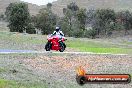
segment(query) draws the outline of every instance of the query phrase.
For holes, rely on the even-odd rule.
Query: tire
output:
[[[50,51],[51,47],[51,43],[49,42],[47,42],[45,46],[45,50],[48,51]]]
[[[63,52],[65,49],[65,47],[63,42],[60,42],[60,50],[58,51]]]
[[[79,85],[84,85],[86,82],[86,78],[83,76],[78,76],[77,75],[76,80]]]
[[[63,44],[66,49],[66,46],[64,42]]]
[[[66,49],[66,46],[64,42],[60,42],[60,45],[63,45]]]

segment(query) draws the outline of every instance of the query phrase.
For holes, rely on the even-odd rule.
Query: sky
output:
[[[39,5],[47,5],[45,4],[50,3],[54,1],[58,1],[56,0],[20,0],[22,1],[31,3]]]

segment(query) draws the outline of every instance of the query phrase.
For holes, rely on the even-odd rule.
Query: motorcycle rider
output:
[[[60,31],[60,27],[56,27],[56,30],[53,32],[52,37],[53,35],[57,35],[61,38],[65,36],[64,35],[62,31]]]
[[[64,38],[64,35],[62,31],[60,31],[61,28],[60,27],[56,27],[54,32],[50,35],[47,37],[51,37],[56,36],[59,38],[59,41],[56,41],[59,43],[59,47],[61,47],[63,51],[59,50],[62,52],[64,51],[66,47],[65,42],[64,44],[62,40],[61,42],[62,38]],[[52,42],[50,41],[48,41],[45,46],[46,51],[50,51],[50,50],[52,47]],[[66,40],[66,39],[65,38],[65,40]]]

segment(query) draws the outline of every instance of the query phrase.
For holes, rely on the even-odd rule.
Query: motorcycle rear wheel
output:
[[[45,46],[45,50],[48,51],[50,51],[51,47],[51,43],[49,42],[47,42]]]

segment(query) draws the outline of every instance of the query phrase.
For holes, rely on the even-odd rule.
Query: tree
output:
[[[51,2],[50,4],[49,2],[47,5],[47,8],[51,10],[52,6]]]
[[[72,11],[69,9],[67,9],[67,11],[64,17],[65,21],[68,22],[70,30],[71,30],[72,24],[73,24],[72,21],[74,20],[74,16]]]
[[[132,13],[131,13],[128,11],[121,11],[123,12],[118,12],[117,15],[118,20],[120,20],[119,24],[120,22],[122,25],[123,27],[124,25],[125,36],[128,32],[129,35],[128,30],[130,30],[132,27]]]
[[[88,38],[90,38],[94,39],[96,35],[96,33],[97,33],[95,29],[91,29],[84,31],[86,32],[84,36]]]
[[[64,18],[60,18],[58,24],[60,24],[61,28],[61,29],[66,36],[71,36],[71,30],[69,29],[71,29],[68,23],[68,22],[67,18],[63,17]]]
[[[33,21],[35,26],[37,29],[42,30],[42,34],[47,34],[51,33],[54,29],[57,21],[57,16],[53,13],[52,12],[52,11],[47,8],[42,8],[41,10],[40,8],[39,14],[36,15],[38,16],[34,17],[34,21]]]
[[[104,34],[106,35],[110,30],[114,30],[110,28],[112,28],[111,25],[112,27],[111,23],[115,22],[116,16],[114,10],[108,9],[100,9],[102,10],[97,10],[95,13],[95,18],[94,22],[95,20],[93,27],[96,31],[97,29],[97,34],[99,35],[101,34],[99,33]]]
[[[6,19],[9,21],[11,17],[9,16],[11,16],[11,12],[15,3],[10,3],[6,9],[5,14],[6,15]]]
[[[27,25],[26,32],[30,34],[35,34],[36,33],[34,25],[31,23],[30,23]]]
[[[80,9],[79,11],[78,9],[77,16],[78,20],[80,24],[80,29],[81,29],[85,30],[86,18],[87,18],[86,13],[86,9]]]
[[[63,8],[63,13],[65,16],[67,9],[67,8]]]
[[[79,10],[79,7],[75,4],[77,3],[74,2],[70,3],[68,6],[67,4],[67,8],[74,12]]]
[[[87,11],[86,12],[86,25],[89,24],[93,25],[92,24],[94,23],[95,17],[94,17],[96,10],[90,9]]]
[[[8,25],[10,29],[11,32],[22,32],[26,30],[28,25],[30,21],[30,15],[28,9],[28,5],[24,3],[10,3],[8,7],[6,8],[6,12],[5,12],[8,22],[9,20],[9,25]]]
[[[68,5],[67,4],[67,8],[63,8],[63,12],[64,16],[65,17],[61,18],[60,24],[61,24],[62,29],[66,35],[71,36],[77,37],[81,37],[82,35],[82,29],[80,29],[81,25],[80,27],[81,23],[80,25],[78,18],[79,15],[80,17],[80,14],[78,12],[79,11],[79,7],[76,5],[77,4],[73,2],[71,3]],[[78,14],[78,15],[77,17],[77,12]]]

